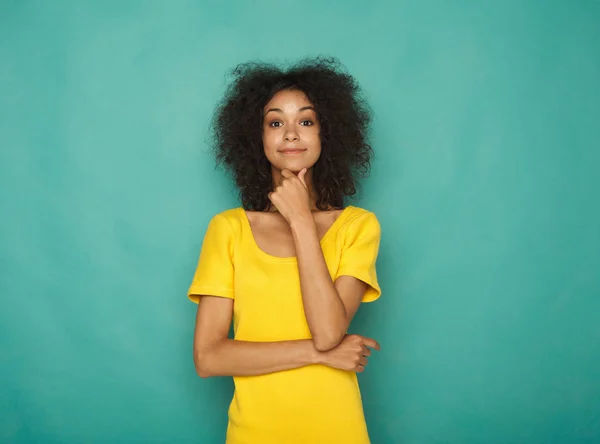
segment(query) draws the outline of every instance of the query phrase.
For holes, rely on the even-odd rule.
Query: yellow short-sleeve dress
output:
[[[301,368],[257,376],[234,377],[235,392],[229,410],[227,444],[368,444],[369,440],[356,373],[335,369],[322,365],[309,365]],[[245,210],[240,207],[221,212],[212,218],[205,235],[198,263],[188,295],[191,300],[198,303],[200,295],[211,295],[234,299],[234,333],[237,340],[265,342],[304,339],[311,338],[304,312],[296,257],[282,258],[270,255],[259,248],[254,239]],[[333,280],[343,275],[353,276],[369,284],[363,298],[363,303],[378,299],[381,292],[377,279],[376,264],[380,241],[380,225],[374,213],[355,206],[347,206],[321,240],[321,246],[328,269]]]

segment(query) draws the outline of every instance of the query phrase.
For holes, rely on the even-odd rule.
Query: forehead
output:
[[[265,106],[265,111],[271,108],[277,108],[286,111],[292,111],[296,109],[308,106],[312,106],[312,104],[308,99],[305,93],[299,90],[282,90],[275,94]]]

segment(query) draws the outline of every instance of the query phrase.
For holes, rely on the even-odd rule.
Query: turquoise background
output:
[[[207,223],[215,213],[238,205],[234,191],[223,171],[215,171],[206,141],[210,115],[225,86],[225,73],[237,63],[253,59],[282,62],[317,54],[337,55],[361,83],[375,113],[372,140],[377,159],[356,203],[377,213],[384,231],[378,265],[383,295],[377,303],[363,306],[352,329],[380,340],[382,347],[360,379],[372,443],[600,443],[600,1],[498,1],[494,2],[320,1],[0,1],[0,298],[0,443],[223,443],[232,384],[229,378],[201,379],[195,375],[191,354],[195,307],[186,297]]]

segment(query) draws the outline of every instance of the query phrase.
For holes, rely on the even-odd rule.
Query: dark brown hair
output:
[[[218,165],[224,165],[233,178],[239,190],[242,205],[245,209],[263,211],[269,206],[268,194],[272,189],[271,165],[265,155],[262,142],[263,108],[278,91],[289,89],[296,89],[304,92],[314,107],[320,124],[321,154],[313,169],[313,187],[317,200],[317,209],[324,210],[329,207],[340,208],[344,207],[344,197],[354,195],[357,187],[357,178],[368,176],[373,151],[367,140],[371,116],[369,108],[355,79],[345,71],[337,59],[318,57],[302,60],[285,70],[271,64],[251,62],[239,65],[232,70],[233,79],[228,86],[223,99],[216,108],[212,123],[213,147]]]

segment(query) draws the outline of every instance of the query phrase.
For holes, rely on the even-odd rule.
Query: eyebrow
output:
[[[271,108],[265,112],[265,115],[269,113],[270,112],[276,112],[283,113],[283,111],[281,109],[277,108]],[[306,106],[299,109],[299,112],[307,110],[311,110],[315,111],[314,107],[312,106]]]

